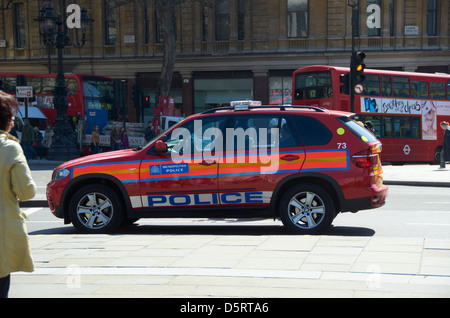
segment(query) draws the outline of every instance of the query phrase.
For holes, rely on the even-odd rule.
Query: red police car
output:
[[[338,213],[375,208],[384,204],[388,189],[383,183],[380,159],[381,143],[367,130],[353,120],[353,114],[308,106],[262,106],[258,103],[245,101],[190,116],[156,138],[144,147],[103,153],[80,158],[62,164],[55,169],[47,189],[47,198],[51,211],[56,217],[64,219],[66,224],[71,223],[80,231],[87,233],[111,233],[123,224],[133,222],[140,218],[175,217],[195,217],[224,218],[255,217],[280,218],[285,226],[296,233],[305,234],[320,233],[329,227]]]

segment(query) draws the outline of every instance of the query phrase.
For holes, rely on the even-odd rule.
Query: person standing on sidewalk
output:
[[[24,125],[22,131],[22,138],[21,138],[24,150],[27,160],[28,160],[32,159],[35,154],[34,149],[32,145],[34,138],[34,130],[30,123],[28,119],[25,119]]]
[[[99,129],[98,125],[95,125],[94,127],[91,135],[92,139],[92,150],[95,154],[98,153],[99,153],[99,144],[100,140]]]
[[[24,222],[26,215],[19,209],[19,201],[26,201],[32,199],[36,192],[36,185],[31,176],[31,173],[22,149],[17,139],[9,133],[14,124],[14,114],[18,108],[18,104],[13,97],[3,92],[0,92],[0,163],[0,203],[0,298],[7,298],[10,286],[10,273],[20,271],[32,272],[34,269],[26,227]]]
[[[444,121],[443,120],[440,124],[441,127],[444,131],[444,136],[441,153],[440,156],[440,168],[445,168],[445,165],[446,161],[450,161],[450,126],[448,122]]]
[[[120,141],[121,141],[120,137],[120,133],[119,126],[113,126],[112,130],[111,131],[110,137],[111,151],[118,150],[120,150]]]
[[[153,122],[152,121],[148,121],[148,125],[145,129],[145,133],[144,136],[146,143],[150,142],[155,136],[155,130],[153,126]]]

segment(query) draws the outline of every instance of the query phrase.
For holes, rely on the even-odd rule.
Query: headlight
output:
[[[70,174],[70,170],[63,168],[65,169],[57,169],[53,172],[52,179],[53,181],[57,181],[66,177]]]

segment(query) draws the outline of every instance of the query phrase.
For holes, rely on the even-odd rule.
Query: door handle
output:
[[[210,162],[208,162],[204,160],[198,164],[205,166],[210,166],[217,163],[215,160]]]
[[[299,159],[299,156],[295,155],[288,155],[281,157],[282,160],[289,161],[293,161]]]

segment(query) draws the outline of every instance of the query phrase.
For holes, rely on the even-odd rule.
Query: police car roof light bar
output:
[[[313,106],[285,105],[265,105],[255,106],[241,105],[237,105],[237,107],[235,106],[229,106],[221,107],[210,109],[204,112],[201,113],[204,114],[209,114],[214,113],[218,111],[229,110],[235,110],[240,111],[253,109],[274,108],[278,108],[282,111],[286,111],[286,108],[303,109],[313,110],[317,112],[324,112],[327,110],[326,109],[319,107]]]

